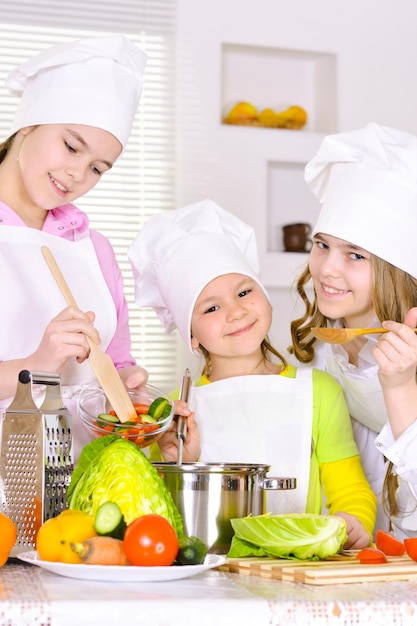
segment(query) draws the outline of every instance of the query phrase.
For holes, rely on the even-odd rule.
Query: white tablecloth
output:
[[[147,626],[402,626],[417,626],[417,582],[385,582],[316,586],[266,579],[211,570],[183,580],[153,583],[108,583],[80,581],[56,575],[31,565],[23,565],[10,562],[0,569],[0,626],[90,626],[94,624],[101,626],[121,624]]]

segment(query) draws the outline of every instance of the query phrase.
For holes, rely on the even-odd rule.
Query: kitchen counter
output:
[[[152,583],[116,583],[84,581],[63,577],[34,566],[12,560],[0,569],[0,626],[89,626],[93,623],[102,626],[118,624],[148,626],[305,626],[415,626],[417,622],[417,581],[378,582],[315,586],[210,570],[182,580]]]

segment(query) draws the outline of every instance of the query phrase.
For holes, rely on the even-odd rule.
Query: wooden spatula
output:
[[[109,355],[102,351],[99,346],[87,337],[90,349],[89,361],[105,394],[121,422],[134,421],[137,417],[135,409],[128,393]],[[52,274],[54,277],[67,303],[78,308],[78,306],[66,281],[50,249],[46,246],[42,246],[42,253]]]

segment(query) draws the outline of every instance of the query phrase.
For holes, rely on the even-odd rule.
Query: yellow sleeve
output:
[[[356,516],[367,531],[372,541],[376,518],[377,498],[371,489],[365,475],[358,455],[338,461],[327,463],[319,463],[321,482],[325,487],[326,505],[331,516],[339,512],[345,512]]]

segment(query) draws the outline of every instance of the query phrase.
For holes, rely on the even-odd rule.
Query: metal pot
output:
[[[230,519],[265,513],[266,490],[277,490],[294,489],[296,485],[296,478],[267,478],[266,475],[271,466],[250,464],[245,465],[233,464],[220,464],[184,463],[180,465],[167,462],[153,463],[167,486],[182,516],[186,535],[199,537],[205,542],[210,553],[226,554],[230,547],[233,531]]]

